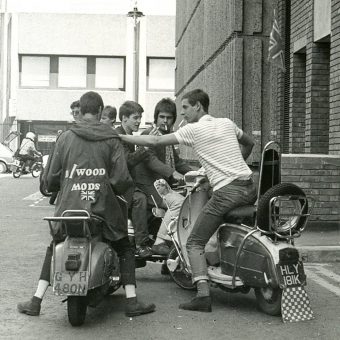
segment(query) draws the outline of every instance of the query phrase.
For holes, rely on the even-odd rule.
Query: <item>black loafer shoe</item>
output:
[[[165,244],[167,243],[159,243],[161,244],[153,245],[152,250],[153,254],[167,256],[169,254],[170,250],[170,248]]]
[[[128,298],[127,301],[125,313],[126,316],[131,317],[138,316],[144,314],[150,313],[155,311],[155,305],[153,304],[146,304],[137,301],[137,298]]]
[[[40,314],[41,306],[41,301],[43,300],[36,297],[33,297],[32,299],[26,302],[19,303],[17,306],[18,311],[21,313],[23,313],[32,316],[37,316]]]
[[[212,311],[211,304],[211,297],[209,296],[205,296],[207,297],[196,297],[189,302],[188,303],[184,303],[179,305],[179,309],[195,311],[206,312],[210,312]]]
[[[141,246],[136,249],[136,255],[137,255],[142,258],[144,258],[149,257],[153,255],[153,253],[150,247],[146,246]]]

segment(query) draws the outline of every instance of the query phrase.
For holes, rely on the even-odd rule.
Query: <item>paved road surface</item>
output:
[[[141,339],[145,340],[218,339],[340,339],[340,264],[312,264],[305,267],[308,277],[308,285],[306,289],[310,298],[315,317],[314,321],[289,324],[283,324],[281,318],[268,316],[258,311],[253,293],[247,295],[226,293],[218,289],[212,288],[213,313],[192,313],[178,310],[178,304],[191,298],[192,293],[181,289],[167,277],[160,274],[160,264],[148,264],[145,268],[137,269],[138,289],[139,296],[145,300],[155,302],[158,308],[155,313],[134,318],[127,318],[124,314],[124,296],[122,288],[95,309],[89,309],[85,325],[80,328],[72,328],[67,320],[66,305],[49,290],[42,305],[42,314],[38,317],[30,317],[16,312],[16,302],[30,298],[36,285],[46,247],[50,240],[47,224],[41,219],[45,216],[53,214],[53,207],[48,205],[48,199],[42,197],[38,191],[38,180],[27,176],[17,179],[7,175],[0,175],[0,281],[1,302],[0,315],[0,339],[118,339],[122,340]]]

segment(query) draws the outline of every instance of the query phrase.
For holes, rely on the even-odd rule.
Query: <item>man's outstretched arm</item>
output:
[[[179,143],[175,135],[176,134],[171,133],[173,134],[159,136],[153,135],[141,135],[137,136],[133,135],[118,135],[121,137],[122,141],[133,144],[151,147],[158,145],[172,145],[179,144]]]

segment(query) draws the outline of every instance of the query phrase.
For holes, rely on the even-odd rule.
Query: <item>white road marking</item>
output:
[[[29,200],[36,201],[40,199],[43,199],[43,197],[41,193],[39,192],[41,191],[38,191],[22,199],[25,200]]]
[[[340,297],[340,287],[338,287],[330,282],[324,278],[320,276],[320,274],[327,277],[327,278],[337,282],[339,284],[340,280],[340,276],[337,274],[323,267],[323,265],[309,265],[304,267],[307,275],[307,279],[311,279],[318,284],[323,287]],[[319,275],[317,274],[320,273]]]

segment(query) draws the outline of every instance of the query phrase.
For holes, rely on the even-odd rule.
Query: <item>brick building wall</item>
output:
[[[196,88],[201,88],[209,94],[211,103],[209,111],[213,116],[230,118],[244,130],[253,136],[256,142],[256,146],[249,162],[258,162],[262,148],[272,137],[276,121],[271,114],[270,103],[270,70],[267,58],[269,37],[271,26],[272,0],[266,0],[259,1],[249,0],[242,1],[236,0],[178,0],[176,4],[176,78],[175,93],[178,105],[183,94]],[[186,150],[181,152],[187,157],[195,157],[190,151]]]
[[[339,227],[340,215],[340,156],[334,155],[321,155],[299,154],[283,154],[281,170],[282,182],[290,183],[294,183],[303,189],[308,197],[313,197],[315,201],[315,205],[310,219],[311,223],[322,227],[334,225]]]
[[[331,40],[330,63],[330,112],[329,135],[329,150],[330,154],[340,154],[340,0],[331,0],[331,27],[332,31]]]

